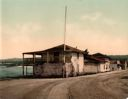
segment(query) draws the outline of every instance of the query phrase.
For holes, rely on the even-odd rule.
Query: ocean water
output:
[[[0,66],[0,78],[2,78],[15,77],[22,76],[22,66],[8,67],[4,66]],[[27,71],[28,75],[32,75],[33,70],[32,67],[33,66],[28,66],[27,69],[28,67]]]

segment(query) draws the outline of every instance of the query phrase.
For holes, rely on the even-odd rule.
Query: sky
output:
[[[65,4],[68,8],[67,12],[66,37],[66,44],[77,48],[83,50],[88,49],[89,53],[91,54],[99,52],[104,54],[113,55],[123,55],[128,54],[128,27],[127,29],[128,23],[128,0],[2,0],[0,3],[0,24],[0,58],[7,58],[22,57],[22,53],[32,51],[43,50],[58,45],[63,44],[64,34],[64,16]]]

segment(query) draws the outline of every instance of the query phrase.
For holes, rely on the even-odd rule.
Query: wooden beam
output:
[[[35,75],[34,72],[35,60],[36,56],[34,52],[33,57],[33,75]]]
[[[97,73],[99,73],[100,64],[98,64],[97,69]]]
[[[63,77],[64,79],[65,77],[65,64],[64,64],[62,69]]]
[[[65,54],[65,50],[63,53],[63,60],[65,65],[66,60],[65,57],[66,57]]]
[[[22,71],[24,77],[24,54],[22,54],[23,58],[23,62]]]
[[[47,50],[47,63],[49,63],[49,52]]]
[[[27,75],[27,65],[26,67],[26,77]]]
[[[43,52],[41,55],[41,59],[43,62]]]

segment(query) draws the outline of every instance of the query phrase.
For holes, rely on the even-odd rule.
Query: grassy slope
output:
[[[108,56],[112,58],[110,59],[115,59],[124,60],[128,60],[128,55],[109,55]]]

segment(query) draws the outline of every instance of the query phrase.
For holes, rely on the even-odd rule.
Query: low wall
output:
[[[63,64],[59,63],[55,63],[49,64],[51,63],[44,63],[46,64],[35,66],[34,68],[34,72],[36,76],[47,77],[53,77],[62,76],[63,74]]]
[[[85,64],[84,67],[84,72],[85,74],[90,73],[97,73],[98,71],[98,65],[96,64]]]
[[[48,77],[62,77],[63,76],[63,72],[65,77],[74,76],[75,74],[73,66],[71,63],[65,63],[65,67],[64,64],[60,63],[46,63],[42,65],[38,65],[34,67],[34,72],[35,76]]]

